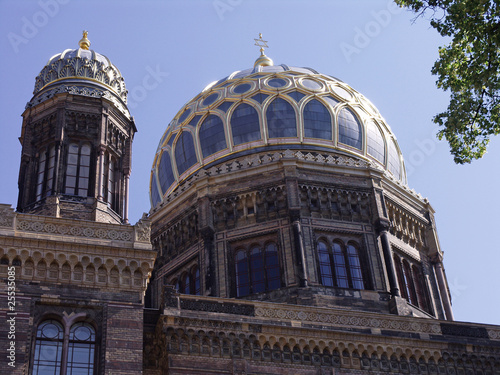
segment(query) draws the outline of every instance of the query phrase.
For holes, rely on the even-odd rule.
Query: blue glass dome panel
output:
[[[205,106],[207,106],[213,103],[218,99],[219,95],[218,93],[213,93],[204,99],[202,103]]]
[[[399,158],[399,154],[396,146],[394,140],[393,140],[389,142],[388,168],[388,170],[394,175],[397,180],[401,179],[401,163]]]
[[[159,179],[162,191],[165,193],[175,180],[175,175],[174,177],[170,156],[168,152],[164,151],[162,154],[160,163],[159,168]]]
[[[245,84],[241,84],[235,87],[233,91],[238,94],[242,94],[250,90],[251,86],[250,84],[246,83]]]
[[[339,140],[340,142],[353,147],[361,150],[362,146],[362,131],[360,122],[351,110],[347,108],[342,108],[338,116]]]
[[[261,139],[261,135],[259,121],[259,117],[257,112],[251,105],[244,103],[239,105],[232,114],[230,122],[234,145],[237,145]]]
[[[190,114],[191,112],[191,108],[190,110],[189,108],[185,110],[179,118],[178,122],[179,124],[185,121]]]
[[[275,79],[270,79],[267,83],[268,86],[276,88],[282,87],[286,85],[288,83],[284,80],[279,78],[273,78]]]
[[[156,173],[153,173],[151,181],[151,195],[152,203],[153,207],[157,205],[161,200],[160,193],[159,195],[156,179]]]
[[[269,138],[297,137],[296,115],[294,110],[290,103],[281,98],[277,98],[271,102],[266,112],[266,116]]]
[[[175,156],[178,173],[180,175],[183,173],[196,163],[197,163],[197,159],[195,149],[195,147],[192,135],[187,131],[183,131],[179,137],[176,143],[175,148]]]
[[[217,116],[213,115],[209,115],[203,122],[200,127],[199,135],[202,152],[204,158],[209,156],[223,149],[227,148],[227,143],[225,137],[224,128],[222,120]]]
[[[291,97],[297,102],[298,102],[306,95],[298,91],[293,91],[286,94]]]
[[[374,122],[369,122],[367,128],[367,152],[381,163],[384,164],[385,160],[385,154],[384,139],[382,135],[381,131],[378,127]]]
[[[250,98],[256,101],[261,104],[265,101],[264,100],[270,95],[259,93],[255,95]]]
[[[189,123],[189,125],[191,125],[195,127],[198,123],[198,122],[202,116],[200,115],[195,115],[197,116],[193,117]]]
[[[331,116],[327,108],[317,100],[315,99],[309,101],[304,108],[304,132],[305,137],[332,140],[332,123]]]
[[[221,111],[226,112],[229,107],[234,103],[229,101],[224,101],[216,108]]]

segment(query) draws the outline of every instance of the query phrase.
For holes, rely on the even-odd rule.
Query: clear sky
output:
[[[438,47],[446,42],[422,18],[413,22],[414,15],[396,8],[391,0],[178,0],[160,1],[0,0],[0,107],[1,119],[0,154],[1,166],[0,203],[17,204],[17,185],[21,147],[18,141],[22,122],[21,114],[32,95],[35,79],[50,57],[67,49],[77,48],[84,29],[88,30],[92,49],[107,56],[122,71],[129,93],[130,109],[138,128],[133,147],[133,169],[131,180],[130,219],[133,224],[149,209],[149,175],[157,145],[166,127],[182,106],[210,83],[235,71],[252,67],[260,52],[253,44],[259,33],[270,43],[266,54],[277,64],[308,67],[343,80],[370,99],[377,107],[396,135],[407,166],[409,186],[428,199],[436,211],[437,224],[456,320],[500,324],[500,253],[498,237],[500,208],[499,188],[500,139],[494,139],[483,159],[464,166],[454,165],[447,143],[435,139],[436,128],[431,120],[435,114],[446,109],[449,94],[438,90],[430,70],[438,55]]]

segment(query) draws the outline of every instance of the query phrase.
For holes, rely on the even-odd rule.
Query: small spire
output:
[[[269,48],[268,44],[267,46],[267,41],[262,40],[262,33],[259,33],[259,37],[258,39],[254,39],[255,43],[254,45],[260,47],[260,52],[261,54],[254,64],[254,67],[261,66],[273,66],[273,60],[266,56],[264,52],[264,48]]]
[[[83,36],[79,43],[80,48],[85,50],[89,50],[91,43],[87,38],[88,32],[89,31],[85,30],[83,32]]]

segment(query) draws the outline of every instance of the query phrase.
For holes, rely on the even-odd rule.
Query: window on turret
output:
[[[37,174],[36,197],[36,202],[43,198],[52,194],[55,162],[55,148],[56,147],[52,146],[47,149],[43,149],[39,154],[38,169]]]
[[[234,261],[235,267],[236,291],[237,297],[242,297],[247,295],[266,292],[277,289],[281,287],[281,275],[277,245],[273,242],[262,244],[254,244],[247,248],[240,248],[236,250]]]
[[[269,138],[297,137],[296,117],[295,112],[290,103],[281,98],[277,98],[271,102],[266,112],[267,125]]]
[[[90,160],[91,150],[90,144],[86,143],[79,144],[77,143],[69,143],[66,169],[65,190],[64,189],[65,194],[75,195],[85,197],[89,195]]]
[[[341,110],[338,116],[339,142],[340,142],[353,147],[361,150],[362,146],[362,132],[361,125],[359,121],[353,112],[344,106]]]
[[[314,99],[307,103],[304,109],[303,116],[304,114],[304,132],[305,137],[332,140],[332,123],[330,114],[327,108],[321,103],[318,100]]]
[[[359,251],[359,245],[353,241],[348,241],[346,245],[342,240],[335,238],[321,238],[317,244],[317,252],[319,268],[319,280],[323,286],[332,286],[341,288],[362,289],[366,288],[365,278],[363,275],[363,269]]]

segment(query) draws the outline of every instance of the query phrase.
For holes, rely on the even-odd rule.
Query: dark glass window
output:
[[[90,160],[91,149],[90,145],[86,143],[82,144],[74,143],[69,143],[66,171],[65,194],[76,195],[84,197],[88,196],[89,190]]]
[[[104,180],[106,184],[105,194],[106,200],[111,206],[111,208],[116,210],[118,206],[116,183],[116,162],[114,158],[107,155],[105,155],[105,166],[106,172]]]
[[[416,264],[414,264],[412,260],[402,258],[395,253],[393,257],[401,296],[406,299],[410,303],[430,313],[431,313],[429,299],[425,285],[425,279],[422,273],[420,266]]]
[[[384,139],[382,135],[381,131],[375,123],[371,121],[368,123],[367,132],[367,150],[368,154],[372,156],[376,159],[383,164],[385,161],[385,154]]]
[[[332,123],[330,114],[326,107],[316,99],[312,99],[314,100],[309,101],[304,108],[304,127],[305,137],[332,140]]]
[[[224,128],[222,120],[218,117],[214,115],[209,115],[203,122],[200,128],[199,135],[202,152],[204,158],[209,156],[221,150],[225,149],[227,145],[224,132]]]
[[[240,297],[251,294],[260,293],[277,289],[281,287],[281,274],[279,265],[278,252],[277,247],[275,243],[268,243],[265,245],[253,245],[249,250],[243,249],[238,250],[235,255],[236,295]]]
[[[198,267],[196,266],[194,266],[191,271],[191,277],[193,281],[193,286],[194,286],[193,290],[193,294],[198,295],[202,294],[201,293],[200,278],[200,271]]]
[[[190,132],[186,131],[183,131],[178,138],[175,147],[175,155],[178,173],[180,175],[187,170],[197,162],[197,160],[193,138]]]
[[[54,320],[46,320],[39,325],[37,330],[35,342],[35,348],[33,358],[33,369],[32,373],[35,375],[60,375],[62,368],[66,368],[66,375],[90,375],[94,374],[95,360],[95,347],[96,339],[95,330],[90,324],[82,322],[76,323],[71,326],[69,333],[69,337],[64,338],[63,327],[60,323]],[[64,347],[66,348],[67,356],[65,353]]]
[[[279,78],[275,78],[271,79],[267,82],[268,86],[277,88],[285,86],[287,83],[288,82],[284,80]]]
[[[294,109],[285,99],[277,98],[271,102],[266,112],[267,123],[269,138],[293,137],[297,136],[296,118]]]
[[[346,108],[342,108],[338,116],[339,140],[340,142],[353,147],[361,150],[362,146],[362,134],[361,125],[358,119],[350,109]]]
[[[229,107],[234,103],[229,101],[224,101],[216,108],[221,111],[226,112]]]
[[[55,163],[55,148],[56,147],[52,146],[47,149],[44,149],[40,152],[38,164],[38,168],[36,192],[36,201],[39,201],[41,198],[52,195],[53,179]]]
[[[325,242],[321,241],[317,245],[320,270],[321,281],[322,285],[329,286],[334,286],[333,278],[332,273],[332,261],[330,257],[330,253],[327,246]]]
[[[415,265],[412,266],[412,271],[414,278],[416,292],[418,300],[418,306],[424,310],[430,313],[430,305],[427,292],[424,285],[424,277],[422,272],[420,268]]]
[[[182,274],[180,280],[180,288],[179,292],[185,294],[191,294],[191,281],[190,274],[187,272],[186,272]]]
[[[205,106],[207,106],[215,102],[217,99],[219,95],[218,93],[213,93],[204,99],[202,104]]]
[[[257,111],[251,106],[248,104],[244,103],[237,106],[231,117],[231,127],[234,145],[237,145],[261,139],[259,120]]]
[[[354,243],[348,243],[346,248],[343,242],[337,239],[331,242],[325,239],[318,241],[317,248],[319,268],[320,280],[321,284],[325,286],[334,286],[342,288],[365,289],[365,285],[362,266],[358,249]]]
[[[409,263],[405,260],[403,262],[403,273],[405,285],[405,287],[407,291],[408,301],[413,304],[417,306],[418,306],[418,303],[415,288],[414,282]]]
[[[191,114],[191,110],[190,109],[186,109],[179,118],[178,123],[179,124],[180,124],[185,121],[190,114]]]
[[[174,279],[170,283],[170,285],[175,285],[176,290],[180,293],[185,294],[200,295],[201,293],[200,275],[200,271],[197,265],[191,267],[188,271],[184,271],[180,276]]]
[[[401,163],[399,158],[399,154],[394,140],[393,140],[389,142],[389,149],[388,168],[390,172],[394,175],[396,179],[400,180],[401,178]]]
[[[233,93],[241,94],[247,92],[251,87],[251,85],[247,83],[243,83],[245,84],[241,84],[235,87],[233,91],[235,92]]]
[[[170,155],[167,151],[163,151],[161,156],[161,160],[159,166],[159,179],[161,187],[163,193],[165,193],[175,180],[172,168]]]

